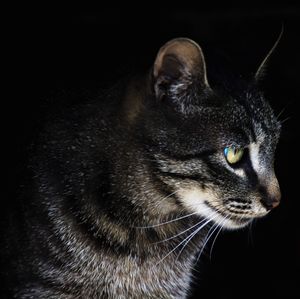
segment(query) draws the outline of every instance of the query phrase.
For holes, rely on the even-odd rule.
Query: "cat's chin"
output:
[[[231,213],[227,213],[225,209],[224,211],[217,210],[212,206],[208,203],[204,202],[205,208],[199,209],[198,213],[203,217],[210,219],[221,227],[225,229],[233,230],[243,228],[250,224],[253,220],[259,218],[263,217],[269,213],[267,212],[261,212],[250,216],[248,215],[236,215]]]
[[[266,213],[262,213],[257,215],[249,216],[238,216],[231,214],[226,215],[225,213],[220,214],[220,216],[212,220],[221,226],[226,229],[233,230],[243,228],[250,224],[253,220],[259,218],[263,217],[269,213],[267,211]]]
[[[251,223],[254,218],[248,218],[250,217],[244,218],[239,217],[241,218],[237,219],[233,218],[229,219],[226,219],[226,221],[223,227],[227,229],[232,230],[239,229],[245,227]]]

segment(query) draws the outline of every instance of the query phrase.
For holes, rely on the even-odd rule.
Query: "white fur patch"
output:
[[[245,178],[246,176],[245,171],[242,169],[233,169],[234,173],[241,177]]]
[[[201,216],[211,220],[219,225],[229,229],[235,229],[241,227],[241,226],[228,218],[224,217],[224,216],[217,212],[222,204],[217,198],[217,196],[210,191],[204,191],[199,188],[195,187],[188,190],[183,190],[178,192],[179,197],[180,197],[183,204],[188,210]],[[208,203],[216,209],[214,209],[205,204],[205,201],[210,202]]]
[[[258,174],[262,172],[262,168],[259,157],[259,144],[257,143],[251,143],[249,146],[249,152],[250,158],[254,171]]]

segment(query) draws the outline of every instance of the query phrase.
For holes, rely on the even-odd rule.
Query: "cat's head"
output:
[[[200,215],[208,217],[228,228],[242,227],[254,218],[266,215],[270,210],[278,205],[281,197],[278,183],[273,168],[275,148],[280,135],[280,125],[262,94],[255,86],[255,80],[232,94],[211,88],[208,81],[204,56],[199,45],[190,39],[180,38],[170,41],[161,48],[157,55],[151,75],[151,91],[146,103],[146,108],[142,116],[143,136],[147,141],[148,152],[153,162],[155,176],[173,195],[179,205],[191,213],[196,212]]]

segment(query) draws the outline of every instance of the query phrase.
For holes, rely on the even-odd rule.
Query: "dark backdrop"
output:
[[[13,154],[9,162],[9,179],[8,190],[9,198],[14,196],[14,191],[19,183],[18,176],[25,154],[25,146],[38,131],[40,121],[51,106],[56,105],[58,99],[75,98],[110,85],[125,74],[138,70],[147,70],[151,65],[160,46],[171,38],[183,36],[195,39],[202,47],[206,55],[210,48],[216,48],[244,77],[253,74],[279,34],[282,22],[284,23],[284,35],[270,62],[264,83],[266,94],[277,114],[284,110],[279,118],[284,120],[282,137],[277,152],[276,169],[282,191],[282,204],[267,217],[254,223],[251,234],[248,229],[242,231],[221,233],[214,246],[211,258],[207,255],[203,257],[201,266],[196,275],[192,298],[244,298],[258,296],[266,298],[278,297],[287,298],[299,293],[299,266],[300,254],[299,199],[298,190],[299,170],[298,166],[299,152],[297,143],[299,139],[299,56],[300,50],[298,42],[300,34],[299,25],[299,8],[294,4],[249,6],[245,5],[231,7],[226,4],[215,7],[184,7],[161,10],[154,7],[144,7],[134,11],[119,9],[99,9],[93,12],[63,13],[43,10],[23,13],[19,16],[11,16],[10,23],[14,25],[12,59],[8,61],[14,74],[14,90],[18,93],[9,103],[10,115],[7,125],[11,138],[9,150]],[[206,66],[210,68],[209,58]]]

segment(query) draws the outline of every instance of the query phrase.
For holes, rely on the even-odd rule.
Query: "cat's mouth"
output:
[[[203,203],[212,210],[215,214],[219,215],[219,217],[215,217],[214,220],[224,227],[229,229],[236,228],[240,228],[245,226],[251,222],[256,217],[245,214],[239,213],[235,213],[229,210],[224,206],[224,208],[220,209],[213,206],[210,202],[206,201]]]
[[[230,214],[224,217],[228,217],[229,220],[239,227],[242,227],[247,225],[250,224],[253,219],[258,218],[253,216],[252,217],[244,215],[239,216],[232,214]]]
[[[232,229],[242,228],[251,223],[253,219],[265,216],[269,212],[259,203],[259,199],[248,199],[228,198],[223,200],[218,198],[217,194],[213,193],[208,190],[204,191],[197,188],[186,190],[179,191],[179,195],[182,203],[188,210],[198,214],[216,223],[225,228]]]
[[[223,226],[230,229],[235,228],[239,228],[244,227],[251,223],[253,219],[259,218],[264,216],[269,213],[267,212],[269,211],[261,212],[263,211],[257,212],[255,212],[249,208],[250,209],[238,209],[234,210],[229,206],[224,205],[223,209],[217,208],[208,201],[204,201],[204,204],[212,210],[217,214],[221,216],[222,217],[217,218],[216,216],[215,221],[223,224]]]
[[[222,216],[224,224],[224,227],[231,229],[234,228],[241,228],[246,226],[252,222],[255,219],[263,217],[269,213],[269,211],[266,211],[262,209],[257,210],[257,211],[252,208],[248,207],[248,209],[244,207],[240,209],[232,209],[232,206],[228,205],[230,206],[224,205],[224,209],[217,209],[212,205],[208,202],[205,202],[206,205]]]

